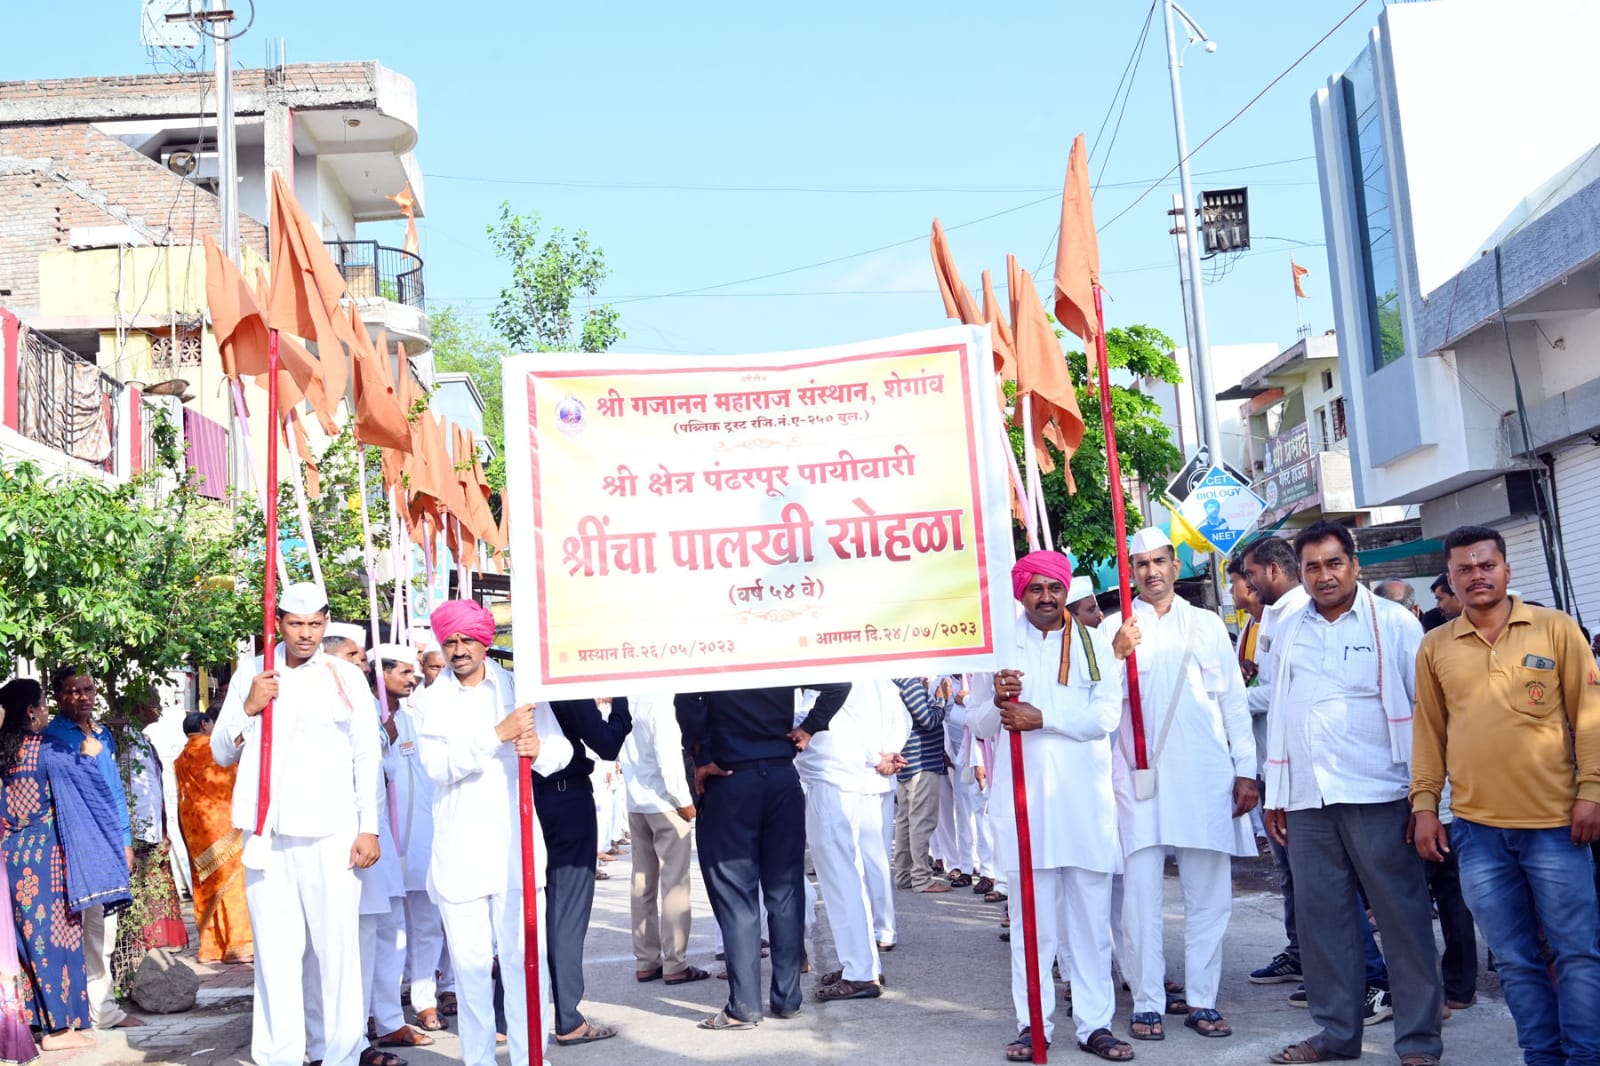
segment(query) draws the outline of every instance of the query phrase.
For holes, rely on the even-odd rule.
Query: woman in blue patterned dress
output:
[[[0,849],[4,850],[5,872],[11,886],[15,924],[15,945],[22,976],[20,996],[15,1004],[22,1025],[39,1031],[45,1051],[92,1046],[83,957],[83,932],[80,917],[67,906],[66,854],[57,827],[57,813],[48,765],[52,759],[74,759],[69,753],[29,731],[30,712],[44,701],[41,686],[32,680],[15,680],[0,689],[5,718],[0,724]],[[0,1045],[0,1064],[19,1060],[8,1059],[6,1048]],[[12,1025],[9,1005],[4,1019],[7,1036]]]

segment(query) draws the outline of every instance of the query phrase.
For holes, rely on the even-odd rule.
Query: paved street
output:
[[[807,1005],[800,1019],[767,1021],[756,1031],[712,1034],[695,1029],[695,1023],[718,1006],[727,986],[715,979],[683,988],[635,984],[628,933],[627,858],[613,865],[613,877],[599,884],[588,948],[589,1014],[622,1029],[618,1038],[601,1044],[549,1051],[551,1061],[601,1063],[778,1062],[793,1066],[861,1060],[940,1063],[1001,1061],[1000,1048],[1012,1033],[1007,947],[996,938],[1003,905],[984,903],[965,889],[936,897],[898,893],[900,945],[886,960],[889,989],[880,1000]],[[1247,968],[1265,962],[1281,945],[1279,902],[1258,889],[1268,872],[1265,861],[1236,864],[1236,904],[1228,941],[1221,1007],[1237,1031],[1229,1040],[1205,1040],[1170,1018],[1166,1042],[1135,1044],[1139,1062],[1175,1064],[1263,1063],[1271,1050],[1311,1032],[1308,1013],[1285,1004],[1291,986],[1251,986],[1243,977]],[[87,1066],[157,1063],[221,1066],[248,1062],[249,994],[245,967],[207,974],[200,1011],[158,1019],[144,1029],[104,1034],[94,1051],[46,1056],[47,1062]],[[1446,1062],[1459,1066],[1502,1066],[1519,1060],[1512,1026],[1492,974],[1483,975],[1478,1004],[1445,1023]],[[705,896],[696,883],[692,962],[714,971],[714,929]],[[436,1066],[459,1061],[453,1035],[441,1033],[436,1047],[405,1055],[413,1066]],[[1392,1063],[1392,1024],[1368,1028],[1367,1058]],[[1084,1062],[1064,1025],[1052,1050],[1053,1061]],[[815,952],[825,964],[833,959],[825,918],[819,908]],[[1168,923],[1168,959],[1175,976],[1182,961],[1176,923]],[[1129,1001],[1121,992],[1115,1028],[1125,1038]],[[1180,909],[1176,880],[1168,876],[1169,916]],[[808,996],[815,987],[816,975],[805,978]]]

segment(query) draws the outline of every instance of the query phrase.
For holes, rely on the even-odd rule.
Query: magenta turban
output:
[[[1034,575],[1042,575],[1058,580],[1064,585],[1070,585],[1072,578],[1072,563],[1067,555],[1053,551],[1032,551],[1014,563],[1011,574],[1014,597],[1020,601],[1027,586]]]
[[[486,645],[492,645],[495,638],[495,621],[490,611],[475,601],[467,600],[451,600],[434,609],[430,617],[430,622],[436,640],[442,645],[455,635],[460,634]]]

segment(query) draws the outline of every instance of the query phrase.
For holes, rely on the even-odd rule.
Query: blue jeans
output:
[[[1450,829],[1450,841],[1459,858],[1462,893],[1494,955],[1506,1002],[1513,1015],[1526,1066],[1600,1066],[1600,904],[1596,898],[1594,860],[1588,848],[1573,846],[1569,827],[1542,829],[1498,829],[1457,818]],[[1541,930],[1551,950],[1556,977],[1552,984],[1540,943]]]

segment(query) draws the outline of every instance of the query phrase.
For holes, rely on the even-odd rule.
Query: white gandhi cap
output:
[[[320,585],[312,582],[305,582],[287,586],[278,597],[278,610],[284,614],[303,615],[319,613],[327,609],[328,601],[325,591]]]
[[[1065,600],[1069,605],[1094,595],[1092,579],[1084,574],[1073,577]]]
[[[402,644],[387,643],[379,645],[367,653],[368,662],[381,658],[385,663],[404,663],[408,662],[413,664],[417,663],[417,652],[413,646]]]
[[[1152,552],[1162,547],[1171,548],[1173,544],[1167,534],[1157,527],[1146,527],[1135,534],[1130,543],[1130,555],[1137,555]]]
[[[367,641],[365,629],[357,624],[338,622],[331,622],[325,629],[325,638],[336,637],[348,640],[360,648],[365,648]]]

